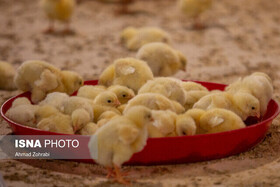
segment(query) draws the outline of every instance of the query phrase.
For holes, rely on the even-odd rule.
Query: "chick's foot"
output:
[[[126,185],[131,185],[130,181],[126,180],[123,178],[124,174],[120,171],[120,168],[116,165],[114,163],[114,168],[116,176],[115,174],[115,181],[117,181],[119,183]]]

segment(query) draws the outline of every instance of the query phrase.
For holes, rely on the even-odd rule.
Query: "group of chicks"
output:
[[[163,77],[160,72],[167,72],[162,68],[158,68],[153,60],[149,62],[135,58],[122,58],[116,60],[101,73],[98,85],[83,85],[83,80],[77,73],[69,71],[63,71],[46,62],[38,61],[26,61],[17,69],[14,79],[15,86],[22,91],[30,91],[32,104],[25,96],[15,99],[11,107],[5,115],[12,120],[21,124],[53,132],[71,134],[96,135],[98,141],[98,152],[94,146],[96,138],[92,138],[88,145],[92,154],[98,153],[98,158],[94,161],[108,168],[108,177],[114,177],[118,182],[127,183],[120,171],[121,165],[130,159],[133,154],[142,150],[146,144],[148,137],[158,138],[163,137],[180,136],[222,132],[246,127],[243,121],[252,116],[259,118],[264,115],[273,92],[272,82],[267,74],[257,72],[238,80],[226,87],[225,91],[215,90],[210,91],[199,83],[193,82],[186,82],[170,77]],[[182,55],[173,50],[179,60]],[[157,43],[145,44],[148,45],[166,45]],[[76,91],[76,96],[70,96]]]
[[[55,20],[65,23],[65,29],[62,31],[65,33],[71,33],[73,32],[70,27],[70,23],[73,12],[76,4],[76,0],[40,0],[40,6],[46,15],[49,21],[49,27],[43,32],[47,33],[51,33],[55,31],[54,22]],[[178,5],[179,9],[183,12],[186,17],[193,20],[193,29],[203,29],[207,26],[203,23],[200,18],[202,13],[209,9],[212,4],[212,0],[178,0]],[[129,14],[132,12],[128,10],[128,5],[134,1],[132,0],[115,0],[116,2],[120,3],[121,7],[117,12],[120,14]],[[105,2],[108,0],[100,0]]]

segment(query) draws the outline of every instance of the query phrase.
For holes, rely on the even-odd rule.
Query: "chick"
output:
[[[104,112],[111,111],[119,115],[121,115],[121,113],[117,108],[113,107],[106,106],[97,104],[94,104],[93,102],[91,103],[94,115],[94,122],[97,123],[99,118]]]
[[[42,8],[46,15],[49,20],[49,26],[46,30],[45,32],[48,33],[54,32],[54,21],[57,20],[65,23],[66,25],[64,32],[67,33],[71,32],[70,25],[70,21],[76,2],[75,0],[41,0],[40,3],[41,8]]]
[[[37,125],[40,121],[53,115],[57,115],[56,114],[61,112],[58,109],[51,105],[45,104],[47,105],[39,106],[38,108],[35,112],[35,117]]]
[[[96,98],[94,100],[94,104],[103,105],[103,106],[116,107],[120,106],[121,104],[118,99],[118,98],[114,92],[109,91],[105,91],[96,96]]]
[[[12,107],[10,108],[14,108],[20,105],[31,105],[31,103],[28,98],[24,97],[20,97],[16,99],[15,99],[12,104]]]
[[[141,106],[136,106],[127,111],[123,116],[117,117],[113,119],[97,130],[94,137],[93,135],[88,145],[91,154],[93,157],[97,151],[99,156],[94,160],[99,164],[106,167],[109,171],[108,176],[112,176],[112,168],[114,168],[114,176],[119,183],[129,184],[123,177],[120,171],[120,168],[122,164],[130,159],[134,153],[141,151],[145,147],[148,136],[147,128],[147,124],[152,121],[152,115],[150,110],[145,107]],[[97,149],[96,151],[95,143],[97,143]]]
[[[181,70],[186,71],[187,60],[186,59],[182,53],[173,49],[168,45],[160,42],[155,42],[153,43],[149,43],[142,46],[138,51],[136,55],[136,58],[147,62],[151,69],[155,77],[156,76],[171,76],[175,74],[178,70]]]
[[[193,108],[198,108],[202,109],[207,110],[214,108],[222,108],[227,109],[232,111],[238,115],[243,119],[241,120],[245,120],[250,116],[260,117],[260,103],[257,98],[256,99],[253,95],[246,93],[240,93],[232,94],[224,92],[220,92],[222,93],[213,93],[205,96],[200,99],[199,101],[194,104]]]
[[[209,91],[202,91],[198,90],[195,90],[191,91],[185,92],[186,101],[184,105],[185,109],[188,110],[192,108],[194,104],[200,100],[201,98],[209,94]]]
[[[201,116],[200,121],[200,127],[206,131],[208,133],[215,133],[233,130],[246,127],[246,126],[240,117],[231,111],[219,108],[215,108],[215,109],[208,110],[205,114]]]
[[[226,91],[230,93],[235,93],[242,92],[251,94],[257,98],[258,99],[260,103],[260,107],[261,115],[262,117],[266,113],[267,107],[268,104],[272,97],[273,93],[273,87],[272,82],[268,75],[265,74],[260,72],[256,72],[251,75],[237,81],[233,83],[226,87]]]
[[[78,131],[79,130],[84,127],[88,123],[93,121],[94,117],[92,106],[90,103],[91,101],[85,98],[75,96],[68,98],[67,102],[64,102],[64,113],[71,116],[71,118],[73,122],[74,132]]]
[[[83,79],[76,73],[68,71],[61,71],[57,68],[46,62],[33,60],[35,61],[27,61],[22,64],[18,69],[15,76],[15,83],[18,89],[25,91],[31,91],[31,99],[33,103],[37,103],[45,98],[48,93],[55,92],[64,92],[70,95],[75,91],[79,89],[79,87],[83,85]]]
[[[23,105],[18,105],[9,109],[6,113],[6,116],[13,121],[14,121],[20,124],[32,127],[35,127],[36,125],[35,111],[37,110],[38,106],[29,104],[21,104]]]
[[[164,110],[166,111],[160,110],[153,110],[152,112],[152,116],[154,120],[153,125],[158,128],[159,132],[165,137],[170,136],[175,136],[175,126],[177,115],[177,114],[169,110]]]
[[[84,85],[86,86],[82,86],[78,91],[77,96],[86,98],[94,100],[97,95],[105,91],[106,91],[106,87],[102,86],[98,86]]]
[[[109,86],[113,84],[115,73],[115,66],[116,65],[112,64],[110,65],[105,69],[103,71],[99,77],[99,79],[98,84],[106,86]]]
[[[16,73],[16,72],[13,66],[10,64],[6,62],[0,61],[0,91],[1,89],[6,90],[14,90],[16,89],[13,79],[14,81],[14,77]]]
[[[96,133],[94,132],[96,132],[98,128],[97,124],[96,124],[92,122],[91,122],[87,124],[82,128],[82,129],[78,131],[78,134],[83,135],[92,135]]]
[[[196,134],[196,130],[197,128],[196,123],[193,118],[189,115],[185,113],[185,114],[178,115],[176,119],[176,135],[179,136],[190,135],[194,135]]]
[[[113,67],[109,65],[110,70],[107,69],[103,70],[107,73],[102,73],[100,77],[100,84],[105,84],[103,85],[109,86],[108,83],[112,82],[113,85],[120,85],[125,86],[131,89],[136,93],[137,93],[140,87],[145,84],[148,80],[152,80],[153,78],[153,74],[146,62],[137,59],[131,58],[122,58],[115,61],[114,62]],[[112,73],[114,75],[108,75],[108,73]],[[113,80],[110,79],[113,77]]]
[[[43,119],[37,124],[37,128],[47,131],[59,133],[72,134],[74,134],[73,126],[71,118],[69,115],[66,115],[61,113],[57,113],[57,114],[51,116]]]
[[[187,81],[181,81],[181,83],[180,81],[181,85],[186,92],[191,91],[208,91],[208,89],[200,84],[195,82],[189,81],[185,82]]]
[[[52,92],[54,93],[49,93],[43,101],[42,101],[38,104],[39,106],[50,105],[54,107],[60,111],[63,112],[64,110],[64,102],[68,102],[66,101],[70,98],[69,97],[67,94],[58,92]]]
[[[135,96],[135,94],[133,90],[128,88],[124,86],[118,85],[113,85],[109,87],[108,90],[114,92],[118,98],[118,100],[119,100],[121,104],[125,104],[131,99]]]
[[[120,116],[118,113],[111,111],[106,111],[100,115],[98,119],[97,126],[100,127],[107,123],[108,122],[115,117]]]
[[[169,34],[162,30],[162,29],[154,27],[147,27],[137,28],[139,29],[132,27],[128,27],[124,29],[121,34],[121,38],[125,45],[127,49],[134,51],[138,50],[140,48],[144,45],[148,43],[157,42],[168,43],[170,42],[170,38]]]
[[[163,95],[170,99],[178,102],[182,105],[184,105],[186,101],[184,89],[181,87],[180,82],[180,81],[174,78],[166,77],[160,77],[149,81],[140,88],[138,93],[140,94],[145,93],[158,93]]]
[[[206,111],[201,109],[194,108],[189,110],[183,115],[191,116],[190,117],[195,121],[196,127],[196,134],[205,134],[206,132],[205,130],[200,127],[200,119],[203,114],[205,114]],[[183,119],[182,122],[184,121]]]
[[[143,94],[139,94],[129,101],[124,111],[124,113],[132,107],[135,106],[140,105],[144,106],[153,110],[170,110],[177,113],[181,113],[184,112],[184,108],[181,106],[181,108],[177,108],[172,101],[171,101],[166,97],[160,94],[154,93],[145,93]]]
[[[205,26],[200,20],[200,15],[207,10],[212,6],[212,0],[178,0],[178,4],[181,11],[188,17],[194,20],[193,27],[195,29],[204,29],[205,27]]]

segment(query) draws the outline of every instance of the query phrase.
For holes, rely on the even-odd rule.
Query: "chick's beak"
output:
[[[120,100],[115,100],[114,103],[115,106],[117,107],[121,105],[122,104],[118,101]]]
[[[152,122],[154,122],[155,121],[153,117],[151,117],[150,120]]]
[[[253,116],[259,118],[261,117],[259,112],[255,112],[254,114],[253,112]]]

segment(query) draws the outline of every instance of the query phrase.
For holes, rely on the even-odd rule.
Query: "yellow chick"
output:
[[[53,115],[57,115],[56,114],[61,112],[58,109],[51,105],[45,104],[47,105],[39,106],[35,113],[35,117],[37,125],[42,119],[43,119],[47,118]]]
[[[117,113],[112,111],[106,111],[100,115],[98,119],[97,126],[100,127],[104,125],[108,122],[115,117],[120,116],[121,115]]]
[[[153,110],[170,110],[177,113],[181,113],[184,112],[184,109],[181,105],[181,108],[177,108],[174,104],[173,102],[172,102],[166,97],[160,94],[154,93],[145,93],[143,94],[139,94],[129,101],[124,111],[125,112],[134,106],[140,105],[144,106]]]
[[[194,107],[192,106],[197,102],[203,97],[209,94],[211,92],[207,91],[194,90],[192,91],[185,92],[186,101],[184,105],[185,109],[188,110]]]
[[[205,96],[200,99],[199,101],[194,104],[193,108],[198,108],[202,109],[207,110],[214,108],[222,108],[227,109],[232,111],[238,115],[243,119],[241,120],[246,120],[249,116],[253,116],[260,117],[260,104],[257,98],[250,94],[246,93],[240,93],[232,94],[224,92],[216,92],[218,93],[213,93]]]
[[[125,104],[131,99],[135,96],[135,94],[133,90],[126,87],[126,86],[117,85],[113,85],[109,87],[108,86],[108,90],[114,92],[118,98],[118,100],[119,100],[121,104]]]
[[[97,123],[99,118],[104,112],[111,111],[118,114],[119,115],[121,115],[121,113],[117,108],[113,107],[106,106],[97,104],[93,104],[93,102],[91,103],[94,115],[94,122]]]
[[[71,118],[69,115],[66,115],[61,113],[57,113],[57,114],[51,116],[43,119],[37,124],[37,128],[41,129],[42,130],[59,133],[72,134],[74,134],[73,126]]]
[[[177,114],[169,110],[153,110],[152,112],[152,116],[154,120],[153,124],[159,131],[164,137],[171,136],[175,136],[175,126],[177,115]]]
[[[208,89],[200,84],[195,82],[189,81],[185,82],[187,81],[181,81],[181,83],[180,81],[181,85],[186,92],[191,91],[208,91]]]
[[[78,134],[83,135],[92,135],[96,133],[94,132],[96,132],[98,128],[97,124],[96,124],[92,122],[91,122],[87,124],[82,128],[82,129],[78,131]]]
[[[272,97],[273,93],[273,87],[272,82],[269,76],[265,74],[260,72],[256,72],[249,76],[247,76],[229,85],[226,89],[227,92],[234,93],[242,92],[251,94],[256,97],[259,101],[260,103],[260,107],[261,115],[262,117],[266,113],[267,107],[268,104]]]
[[[246,126],[240,117],[231,111],[219,108],[215,108],[215,109],[208,110],[205,114],[201,116],[200,121],[200,127],[206,131],[208,133],[215,133],[233,130],[242,128],[246,127]]]
[[[38,104],[39,106],[50,105],[54,107],[60,111],[63,112],[64,110],[64,102],[67,102],[68,98],[69,100],[69,95],[68,95],[64,93],[56,92],[52,92],[54,93],[49,93],[43,101],[42,101]]]
[[[139,29],[132,27],[128,27],[124,29],[121,34],[121,38],[125,45],[127,49],[134,51],[138,50],[140,48],[144,45],[148,43],[156,42],[169,43],[170,43],[170,37],[168,33],[159,28],[153,27],[147,27],[137,28]]]
[[[116,107],[120,106],[121,104],[118,99],[117,95],[114,92],[110,91],[105,91],[96,96],[96,98],[94,100],[94,104],[103,105],[103,106]]]
[[[36,122],[35,113],[38,107],[39,106],[28,104],[19,104],[21,105],[16,105],[16,106],[11,108],[6,112],[6,116],[13,121],[14,121],[20,124],[32,127],[34,127],[36,126]]]
[[[110,65],[106,68],[103,71],[99,77],[99,79],[98,84],[106,86],[109,86],[113,84],[115,73],[115,66],[116,65],[112,64]]]
[[[191,116],[190,117],[195,121],[196,127],[196,134],[205,134],[206,132],[205,130],[200,127],[200,119],[203,114],[205,114],[206,111],[201,109],[194,108],[189,110],[183,115]],[[184,122],[184,120],[181,121]]]
[[[91,101],[85,98],[75,96],[68,98],[67,102],[64,102],[64,113],[71,116],[72,121],[73,121],[74,132],[78,131],[79,130],[84,127],[88,123],[93,121],[94,117],[92,106],[90,103]]]
[[[120,85],[125,86],[131,89],[136,93],[137,93],[140,87],[145,84],[148,80],[152,80],[153,78],[153,74],[146,62],[137,59],[131,58],[122,58],[115,61],[114,62],[113,67],[111,66],[107,67],[111,70],[104,69],[106,73],[102,73],[99,79],[99,83],[107,86],[111,86],[107,84],[112,82],[113,85]],[[107,74],[112,73],[112,76]],[[113,77],[113,80],[110,79]]]
[[[48,93],[55,92],[64,92],[70,95],[75,91],[79,89],[79,87],[83,85],[83,80],[77,73],[68,71],[62,71],[59,69],[46,62],[33,60],[35,61],[27,61],[22,64],[18,69],[15,76],[15,83],[18,89],[25,91],[31,91],[31,99],[33,103],[37,103],[45,98]]]
[[[1,89],[6,90],[15,90],[16,88],[14,82],[14,77],[16,73],[16,72],[13,66],[10,64],[6,62],[0,61],[0,91]]]
[[[178,136],[193,135],[197,134],[196,133],[197,128],[195,120],[189,115],[185,113],[185,114],[178,115],[176,119],[176,129],[175,129],[177,137]]]
[[[136,55],[136,58],[147,62],[151,69],[155,77],[156,76],[171,76],[175,74],[178,70],[181,70],[186,71],[187,60],[186,59],[182,53],[173,49],[168,45],[160,42],[155,42],[153,43],[149,43],[142,46],[138,51]]]
[[[148,136],[147,128],[147,124],[152,121],[152,116],[151,111],[145,107],[141,106],[137,106],[132,108],[131,108],[122,116],[114,118],[96,131],[95,136],[92,136],[88,145],[91,155],[95,155],[96,152],[98,152],[98,156],[95,160],[99,165],[105,166],[108,170],[108,176],[114,176],[117,181],[124,184],[129,184],[123,177],[120,170],[121,165],[132,157],[133,154],[142,150],[146,144]],[[97,140],[97,151],[95,146]],[[114,172],[113,174],[112,168],[114,168]]]
[[[156,93],[161,94],[172,100],[176,101],[182,105],[184,105],[186,101],[184,89],[182,88],[180,84],[180,80],[174,78],[166,77],[158,77],[160,78],[155,78],[152,80],[150,80],[140,88],[138,93],[140,94],[145,93]]]
[[[105,91],[106,91],[106,87],[98,85],[97,86],[85,85],[86,86],[82,86],[78,91],[77,96],[86,98],[94,100],[97,95]]]
[[[28,98],[24,97],[20,97],[16,99],[15,99],[12,104],[11,108],[14,108],[20,105],[31,105],[31,103]]]
[[[76,2],[75,0],[41,0],[40,3],[41,8],[42,8],[46,15],[49,20],[49,27],[47,28],[45,32],[48,33],[54,32],[54,21],[57,20],[66,23],[66,27],[64,31],[66,33],[67,33],[71,32],[70,25],[70,21]]]
[[[193,25],[194,29],[204,29],[205,27],[205,26],[200,20],[200,15],[207,10],[212,6],[212,0],[178,0],[178,4],[181,11],[188,17],[194,20],[194,24]]]

